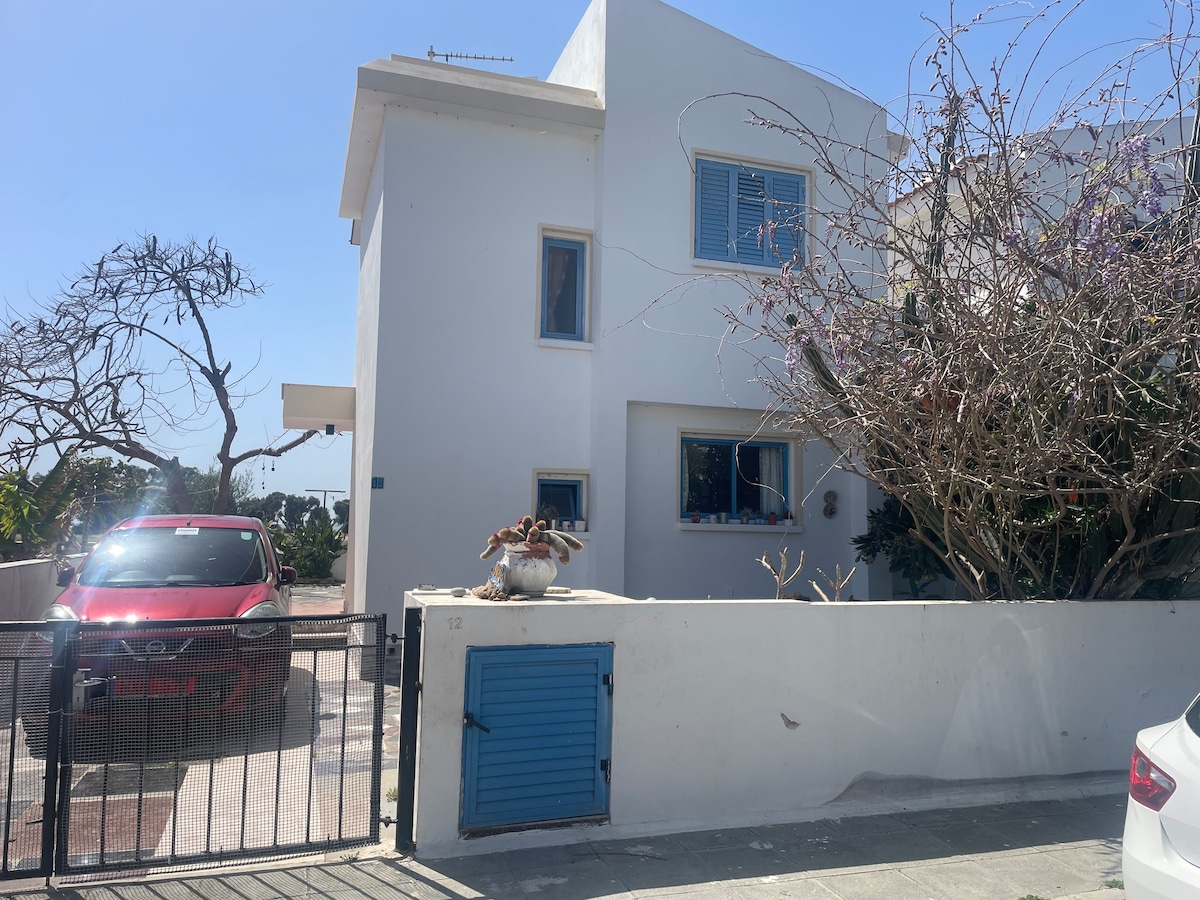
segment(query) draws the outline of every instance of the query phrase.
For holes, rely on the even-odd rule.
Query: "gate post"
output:
[[[63,728],[63,710],[68,700],[72,673],[68,671],[67,658],[68,623],[52,623],[53,643],[49,686],[43,806],[41,857],[48,885],[55,861],[55,838],[59,823],[60,808],[59,783],[59,767]],[[65,846],[58,849],[65,854]]]
[[[415,795],[418,706],[420,690],[420,665],[423,612],[422,608],[412,607],[404,610],[402,641],[401,702],[396,841],[395,847],[398,852],[410,853],[414,851]]]

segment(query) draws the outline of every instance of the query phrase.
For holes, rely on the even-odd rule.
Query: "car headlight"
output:
[[[235,633],[237,637],[251,639],[261,638],[271,634],[277,629],[276,623],[240,624],[235,627]],[[239,618],[252,619],[276,619],[281,616],[281,612],[275,601],[266,601],[250,608],[241,614]]]
[[[43,613],[42,620],[47,622],[58,621],[79,621],[79,616],[68,606],[62,604],[54,603]],[[52,643],[54,639],[54,632],[37,632],[39,638],[48,643]]]

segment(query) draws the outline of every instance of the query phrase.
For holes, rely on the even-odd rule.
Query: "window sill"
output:
[[[705,269],[717,272],[729,272],[738,273],[745,272],[757,275],[771,275],[779,278],[781,272],[781,265],[763,265],[750,263],[715,260],[697,257],[693,257],[692,263],[695,268]]]
[[[743,524],[739,521],[726,523],[696,523],[681,521],[677,523],[680,531],[698,531],[753,533],[774,533],[801,534],[805,531],[803,525],[781,523],[774,525]]]
[[[566,339],[539,337],[537,346],[545,348],[584,351],[590,352],[593,348],[593,344],[589,341],[581,341]]]

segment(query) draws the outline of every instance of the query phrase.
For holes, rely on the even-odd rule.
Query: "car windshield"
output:
[[[78,584],[91,586],[235,585],[266,581],[268,572],[264,547],[258,533],[251,529],[190,527],[138,527],[112,532],[101,541],[81,568]]]

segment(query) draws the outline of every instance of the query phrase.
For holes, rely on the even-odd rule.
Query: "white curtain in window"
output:
[[[783,483],[783,465],[784,455],[782,447],[760,447],[759,452],[760,507],[764,514],[772,513],[782,514],[784,510]]]

